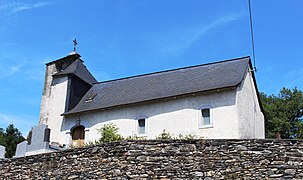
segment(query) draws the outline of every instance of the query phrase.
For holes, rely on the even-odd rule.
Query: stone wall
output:
[[[303,141],[289,140],[205,140],[183,141],[149,141],[125,141],[103,144],[95,146],[77,149],[72,149],[60,152],[37,155],[19,158],[0,160],[0,179],[42,179],[83,179],[150,179],[173,178],[186,179],[215,179],[222,178],[226,179],[241,178],[253,178],[257,179],[272,178],[303,178]]]

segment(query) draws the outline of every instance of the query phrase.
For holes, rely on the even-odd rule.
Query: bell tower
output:
[[[62,139],[65,135],[61,130],[64,118],[62,114],[72,109],[77,105],[88,90],[92,87],[93,83],[97,82],[93,76],[88,70],[81,59],[79,54],[74,51],[65,57],[59,59],[46,64],[46,69],[44,86],[41,103],[40,110],[40,115],[39,124],[46,124],[51,131],[50,134],[50,142],[57,142],[62,144],[66,139]],[[74,45],[74,50],[76,45],[75,40]]]
[[[54,77],[54,75],[63,71],[79,58],[81,57],[78,53],[74,53],[67,56],[57,60],[50,62],[46,64],[46,69],[44,85],[42,96],[41,106],[40,107],[40,117],[39,124],[48,124],[50,116],[52,112],[54,107],[52,107],[56,96],[54,93],[61,93],[59,92],[58,91],[58,86],[63,85],[64,81],[67,81],[67,77],[59,77],[61,78]],[[66,101],[64,99],[62,102]],[[62,106],[63,104],[59,105]],[[57,106],[60,104],[56,105]],[[65,111],[61,112],[62,113]]]

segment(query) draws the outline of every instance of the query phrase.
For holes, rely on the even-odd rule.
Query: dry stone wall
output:
[[[169,141],[147,140],[145,141],[127,141],[115,142],[77,149],[72,149],[60,152],[30,156],[26,157],[0,160],[0,179],[220,179],[235,179],[239,178],[250,179],[280,178],[285,179],[303,179],[303,141],[289,140],[217,140]]]

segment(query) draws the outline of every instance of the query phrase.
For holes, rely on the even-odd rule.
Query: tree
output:
[[[3,128],[0,128],[0,145],[4,143],[2,142],[3,140],[4,132]]]
[[[0,128],[0,138],[4,133],[4,132],[3,128]]]
[[[25,140],[25,139],[22,135],[20,131],[16,128],[15,128],[13,124],[11,124],[6,128],[5,132],[0,130],[0,144],[4,146],[5,146],[6,150],[5,156],[6,158],[10,158],[14,156],[16,150],[17,144]]]
[[[303,92],[295,87],[293,90],[283,87],[278,95],[279,96],[271,95],[267,96],[264,92],[260,94],[262,104],[264,108],[265,113],[265,117],[266,137],[269,138],[297,139],[302,139],[303,137],[303,96]]]

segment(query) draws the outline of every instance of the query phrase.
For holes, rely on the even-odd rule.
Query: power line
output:
[[[249,7],[250,23],[251,38],[252,46],[253,60],[253,64],[254,68],[253,66],[253,71],[257,71],[256,67],[255,52],[254,37],[253,28],[252,13],[251,8],[251,4],[250,0],[248,0]]]

